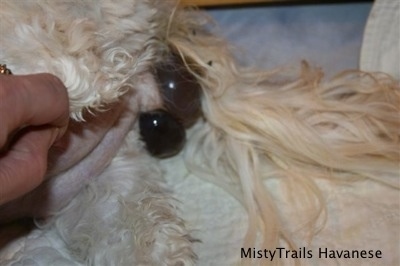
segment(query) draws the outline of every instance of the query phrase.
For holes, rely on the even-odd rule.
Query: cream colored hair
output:
[[[326,202],[315,180],[324,179],[334,182],[354,182],[360,180],[369,179],[399,190],[399,178],[400,147],[399,143],[400,123],[400,95],[399,82],[384,73],[367,73],[359,71],[346,71],[326,81],[322,72],[302,61],[301,66],[280,68],[270,71],[259,71],[238,66],[227,44],[219,38],[205,32],[198,26],[207,24],[208,20],[191,12],[176,12],[170,21],[167,38],[170,45],[180,53],[193,73],[197,75],[203,89],[202,106],[205,118],[194,130],[185,152],[187,164],[197,175],[224,188],[246,207],[250,221],[243,246],[254,247],[258,243],[260,248],[275,249],[282,241],[292,248],[296,246],[290,233],[285,226],[285,216],[277,207],[273,194],[264,184],[264,180],[278,179],[285,184],[288,194],[287,200],[292,204],[308,211],[301,213],[307,220],[302,226],[311,237],[318,232],[324,221]]]

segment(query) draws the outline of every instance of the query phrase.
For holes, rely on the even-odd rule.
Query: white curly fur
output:
[[[122,94],[129,103],[121,113],[128,122],[126,127],[132,128],[138,111],[150,110],[160,106],[160,97],[153,81],[146,73],[167,45],[162,40],[168,16],[163,13],[162,6],[173,8],[168,1],[155,2],[151,1],[10,1],[3,4],[0,12],[1,22],[0,60],[12,69],[15,75],[48,72],[58,76],[68,88],[72,119],[85,121],[84,112],[107,111],[109,104],[117,101],[123,105]],[[70,203],[49,207],[52,215],[36,222],[37,227],[29,236],[14,243],[0,255],[1,265],[192,265],[195,259],[191,245],[192,239],[179,216],[175,201],[165,185],[158,162],[147,154],[135,130],[127,134],[111,162],[99,160],[95,162],[102,171],[85,173],[84,161],[77,165],[81,185]],[[54,178],[47,183],[49,187],[67,186],[73,180],[61,181],[68,173]],[[113,136],[102,139],[103,147],[92,153],[106,153]],[[59,195],[50,188],[49,198],[56,199]],[[19,245],[25,245],[21,250]]]
[[[160,105],[160,98],[151,78],[151,68],[171,49],[179,53],[185,61],[187,67],[198,79],[203,91],[202,102],[203,117],[193,130],[184,153],[189,169],[200,176],[224,188],[245,206],[249,214],[249,224],[244,246],[273,249],[283,243],[295,248],[296,243],[286,227],[284,212],[277,207],[273,194],[261,182],[278,178],[289,190],[287,201],[310,211],[299,213],[299,220],[304,222],[307,233],[314,235],[326,211],[324,198],[314,181],[319,178],[338,183],[369,179],[398,190],[399,134],[400,95],[398,82],[383,73],[344,72],[328,81],[324,79],[321,71],[313,69],[305,63],[299,68],[277,69],[269,72],[240,68],[231,55],[229,46],[221,39],[206,32],[203,27],[209,20],[195,11],[177,9],[173,2],[161,0],[135,1],[131,0],[77,1],[9,1],[3,2],[0,11],[0,48],[0,62],[6,64],[17,74],[49,72],[58,76],[67,85],[71,107],[71,118],[83,122],[85,110],[92,112],[106,110],[110,103],[129,101],[122,114],[131,118],[129,126],[133,129],[124,138],[110,161],[105,161],[99,172],[82,181],[82,187],[64,207],[51,209],[52,215],[36,222],[38,226],[28,236],[8,245],[0,254],[5,265],[35,264],[40,265],[190,265],[195,263],[195,255],[192,250],[193,240],[181,219],[171,193],[166,187],[157,161],[147,154],[138,138],[134,120],[138,111],[150,110]],[[60,189],[58,181],[48,181],[56,189]]]

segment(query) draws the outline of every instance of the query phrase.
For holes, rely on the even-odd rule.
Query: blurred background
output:
[[[263,2],[263,4],[247,4],[253,0],[244,1],[236,0],[187,0],[206,4],[205,10],[218,22],[214,30],[218,34],[227,38],[235,46],[238,57],[247,64],[268,68],[272,68],[285,64],[296,63],[304,59],[317,66],[321,67],[329,74],[348,68],[358,68],[359,59],[364,29],[372,5],[372,1],[292,1],[254,0]],[[243,3],[226,5],[222,3],[234,1]]]

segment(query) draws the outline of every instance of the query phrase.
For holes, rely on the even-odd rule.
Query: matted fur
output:
[[[248,231],[243,246],[273,249],[283,243],[294,248],[297,244],[286,227],[284,211],[279,208],[265,180],[278,179],[284,183],[289,193],[288,202],[308,212],[299,213],[302,228],[310,238],[323,226],[326,202],[314,180],[325,179],[331,182],[356,182],[367,178],[399,190],[400,132],[400,83],[383,73],[366,73],[358,71],[346,71],[328,80],[324,79],[322,71],[313,68],[304,62],[298,66],[280,68],[270,71],[262,71],[240,67],[231,54],[229,45],[219,37],[208,33],[205,29],[209,21],[205,15],[193,10],[182,10],[164,0],[156,1],[103,1],[99,4],[89,1],[74,3],[67,1],[58,2],[42,1],[25,2],[23,9],[20,2],[8,1],[0,11],[2,32],[11,27],[15,40],[1,38],[0,62],[5,63],[17,74],[47,71],[56,74],[64,81],[69,91],[72,117],[79,120],[83,109],[100,109],[130,91],[136,93],[138,106],[132,106],[133,112],[150,109],[158,103],[158,92],[152,88],[137,85],[146,80],[142,76],[171,49],[177,51],[187,64],[188,69],[197,77],[203,92],[202,101],[203,117],[192,130],[184,152],[187,166],[197,175],[224,188],[245,206],[249,215]],[[111,164],[47,226],[43,228],[46,234],[63,239],[67,253],[59,256],[67,260],[94,265],[164,264],[173,266],[178,262],[187,265],[194,263],[190,241],[182,221],[175,213],[175,206],[162,181],[162,175],[155,161],[145,154],[135,132],[131,132]],[[135,242],[130,238],[122,239],[126,232],[135,234]],[[109,251],[109,242],[121,244]],[[28,24],[21,23],[13,26],[16,17]],[[79,217],[80,226],[71,229]],[[154,236],[155,232],[165,232],[165,236]],[[110,234],[98,233],[105,229],[110,230]],[[39,260],[37,254],[25,254]],[[100,214],[104,220],[92,219]],[[102,208],[116,212],[103,212]],[[155,214],[154,218],[141,218]]]

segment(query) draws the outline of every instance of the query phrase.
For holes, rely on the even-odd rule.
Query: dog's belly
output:
[[[49,152],[49,169],[46,178],[48,180],[33,191],[21,198],[0,207],[0,223],[23,217],[44,217],[50,215],[54,212],[58,211],[63,207],[86,185],[88,181],[100,174],[109,163],[118,151],[121,146],[128,131],[132,129],[133,125],[136,120],[136,110],[133,110],[137,104],[134,97],[125,97],[125,99],[114,106],[107,111],[101,113],[96,117],[88,118],[86,122],[80,123],[74,122],[70,125],[69,130],[60,142],[55,145]]]

